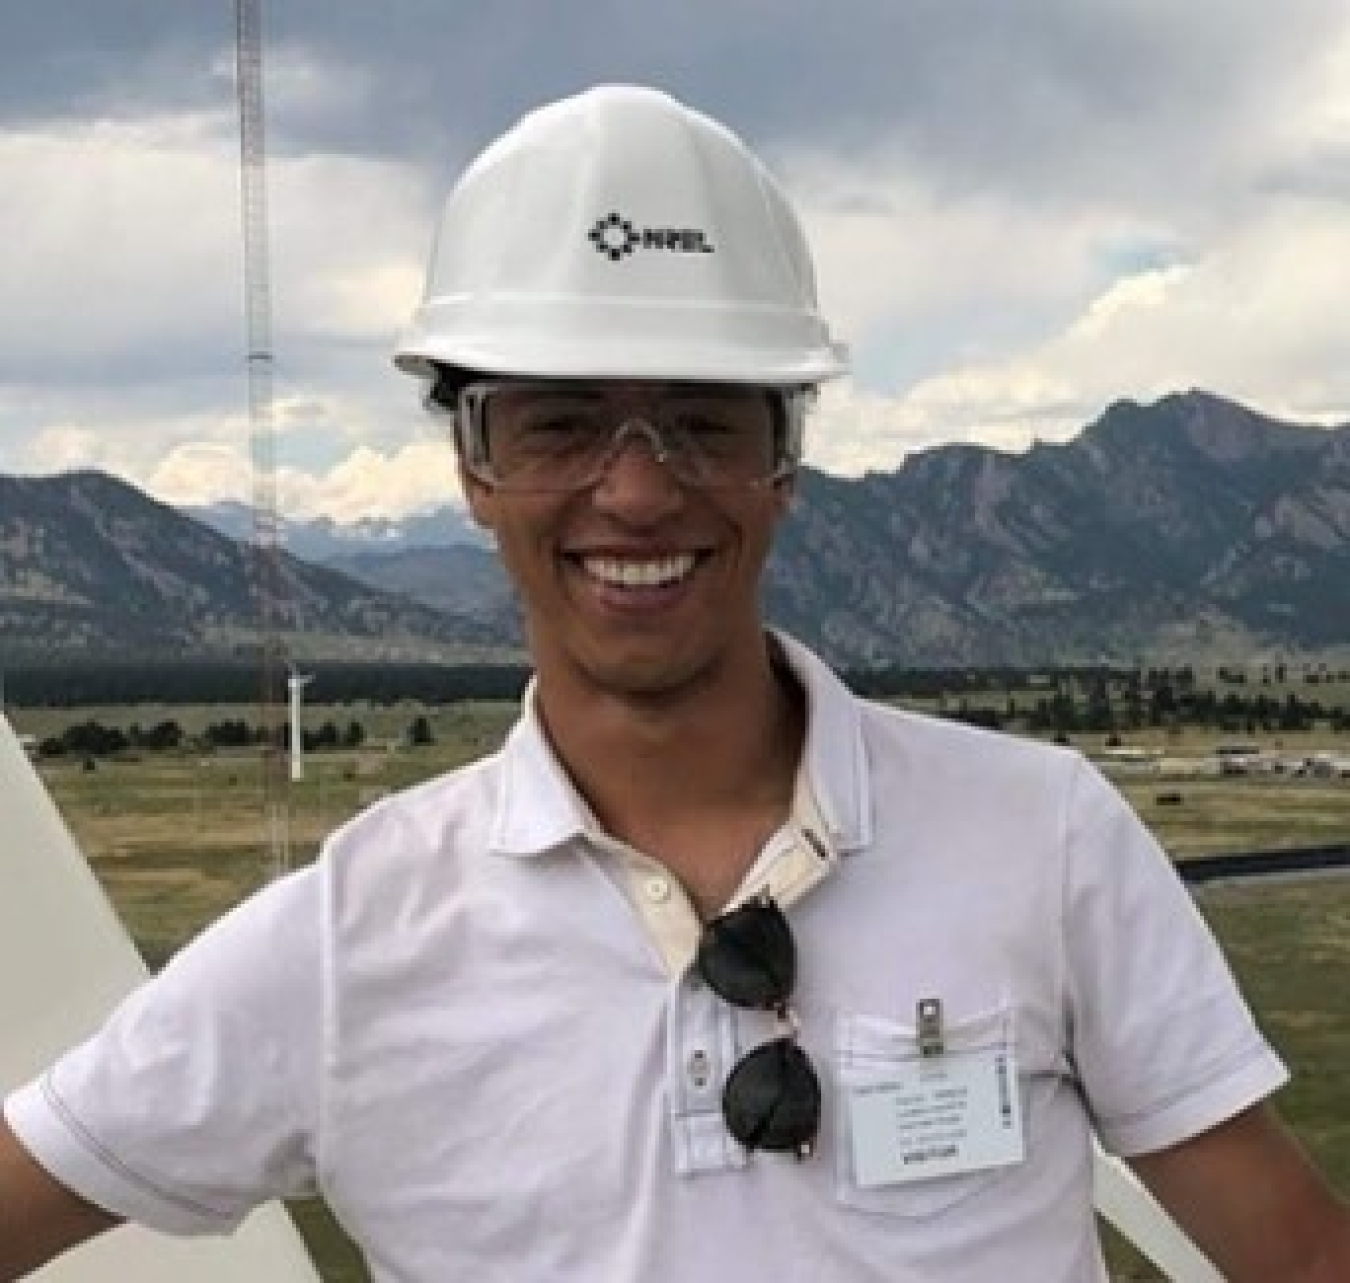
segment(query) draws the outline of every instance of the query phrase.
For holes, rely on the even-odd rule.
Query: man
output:
[[[180,1233],[226,1232],[259,1200],[319,1189],[365,1252],[376,1280],[705,1278],[1080,1283],[1104,1279],[1090,1206],[1090,1133],[1124,1156],[1231,1280],[1319,1283],[1350,1279],[1350,1218],[1261,1102],[1285,1079],[1178,880],[1123,801],[1075,754],[864,704],[791,638],[765,632],[756,601],[759,575],[789,498],[811,391],[845,364],[816,308],[812,267],[794,214],[764,168],[722,127],[656,92],[604,87],[532,114],[477,159],[449,198],[417,320],[397,358],[452,417],[464,491],[474,517],[491,532],[520,594],[536,675],[519,723],[498,755],[381,803],[337,832],[316,865],[278,883],[215,926],[123,1007],[100,1035],[8,1100],[0,1149],[0,1279],[126,1217]]]

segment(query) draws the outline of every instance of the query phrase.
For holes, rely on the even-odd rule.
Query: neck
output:
[[[663,863],[683,881],[700,907],[715,908],[735,887],[766,839],[787,819],[805,730],[804,699],[794,678],[772,660],[767,638],[749,661],[709,674],[677,691],[658,696],[630,696],[584,689],[541,670],[537,690],[539,715],[560,759],[606,831]]]

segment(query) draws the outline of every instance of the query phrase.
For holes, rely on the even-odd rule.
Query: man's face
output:
[[[646,698],[673,695],[692,683],[707,680],[762,645],[757,590],[772,534],[789,501],[790,480],[771,481],[774,419],[767,395],[748,406],[745,391],[726,390],[730,401],[720,404],[717,389],[685,389],[648,384],[568,384],[567,395],[512,384],[494,392],[481,424],[482,465],[460,469],[474,519],[494,534],[502,559],[522,598],[534,660],[545,682],[552,670],[566,669],[599,692]],[[519,482],[522,452],[556,452],[557,462],[526,483]],[[575,489],[538,489],[565,475],[595,478]],[[769,439],[727,442],[727,431],[756,434],[763,430]],[[755,480],[728,480],[738,466],[761,475]],[[574,455],[599,460],[599,467],[577,467]],[[717,483],[705,486],[686,479],[707,473]],[[483,480],[495,472],[502,484]]]

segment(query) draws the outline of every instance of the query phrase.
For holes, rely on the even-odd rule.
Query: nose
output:
[[[669,467],[669,451],[656,428],[642,420],[632,420],[616,429],[594,497],[598,505],[624,515],[660,515],[683,502],[683,488]]]

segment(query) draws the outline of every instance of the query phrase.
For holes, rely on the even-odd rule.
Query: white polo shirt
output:
[[[316,864],[276,884],[215,925],[118,1010],[101,1033],[5,1103],[9,1124],[43,1164],[81,1194],[124,1216],[174,1233],[228,1232],[257,1201],[321,1190],[383,1283],[550,1280],[680,1283],[709,1278],[967,1283],[1095,1283],[1103,1279],[1090,1200],[1090,1123],[1108,1148],[1127,1156],[1167,1146],[1220,1122],[1279,1087],[1286,1074],[1258,1032],[1209,933],[1167,860],[1117,793],[1078,754],[860,702],[810,653],[784,639],[786,655],[809,695],[809,728],[794,817],[766,847],[742,891],[768,885],[786,906],[798,949],[800,1039],[823,1081],[820,1147],[810,1159],[742,1151],[721,1122],[720,1087],[736,1058],[773,1033],[771,1018],[730,1008],[690,972],[700,926],[683,891],[660,867],[602,834],[543,739],[530,705],[497,755],[384,801],[334,834]],[[852,1132],[858,1093],[915,1063],[917,1002],[941,999],[946,1055],[1002,1047],[1014,1053],[1026,1158],[1020,1162],[905,1183],[860,1184]]]

